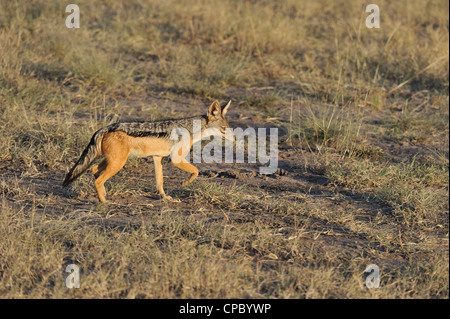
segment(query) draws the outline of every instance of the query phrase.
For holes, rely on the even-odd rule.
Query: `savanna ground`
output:
[[[62,1],[0,1],[0,12],[0,298],[449,298],[449,138],[449,6],[447,1],[376,1],[381,11],[381,29],[366,29],[365,1],[220,1],[216,0],[124,1],[79,0],[81,29],[66,29],[66,3]],[[93,189],[93,175],[87,172],[68,189],[61,189],[62,180],[98,128],[121,119],[154,120],[204,114],[212,100],[233,101],[228,115],[231,127],[277,127],[279,131],[279,170],[275,175],[258,175],[259,164],[198,164],[202,175],[185,189],[180,184],[187,174],[169,165],[164,166],[166,192],[182,202],[162,202],[156,192],[152,159],[131,159],[120,173],[106,183],[108,204],[98,204]],[[73,262],[81,268],[81,288],[66,289],[64,268]],[[366,289],[364,269],[370,264],[379,265],[381,273],[380,289]]]

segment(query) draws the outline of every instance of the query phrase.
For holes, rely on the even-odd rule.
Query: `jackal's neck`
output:
[[[195,116],[197,117],[193,117],[184,119],[176,120],[170,125],[171,129],[178,128],[183,128],[190,132],[192,134],[199,131],[203,132],[206,128],[207,120],[206,116]]]

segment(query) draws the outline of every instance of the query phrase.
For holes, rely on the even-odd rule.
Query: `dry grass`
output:
[[[65,5],[59,1],[1,1],[0,6],[0,193],[0,298],[10,298],[449,298],[448,236],[448,156],[449,10],[447,1],[378,1],[381,12],[381,29],[365,28],[365,1],[191,1],[188,6],[183,0],[154,1],[134,0],[125,2],[77,1],[81,11],[81,29],[65,28]],[[169,205],[147,195],[154,192],[153,174],[141,169],[150,163],[135,159],[107,186],[111,204],[97,205],[93,193],[91,176],[81,178],[70,192],[60,191],[60,180],[97,128],[121,118],[141,118],[154,119],[203,113],[201,105],[213,98],[233,99],[232,125],[259,125],[280,127],[280,163],[289,174],[285,176],[232,175],[244,167],[226,166],[226,175],[209,179],[203,176],[186,189],[179,188],[179,174],[169,170],[167,185],[183,202]],[[369,290],[364,286],[364,268],[372,262],[381,266],[381,288]],[[66,289],[64,267],[73,262],[82,268],[81,289]]]

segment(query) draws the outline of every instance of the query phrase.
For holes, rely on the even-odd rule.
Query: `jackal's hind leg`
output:
[[[105,169],[107,164],[106,159],[104,159],[99,165],[95,165],[92,169],[92,171],[94,175],[95,178],[97,179],[104,170]]]
[[[104,183],[110,178],[116,174],[125,164],[127,159],[127,155],[122,158],[115,158],[114,160],[110,159],[105,159],[106,162],[105,166],[100,173],[100,167],[103,163],[103,162],[99,165],[98,169],[95,174],[100,174],[95,181],[95,188],[100,202],[105,202],[106,200],[105,196],[106,192],[104,187]]]

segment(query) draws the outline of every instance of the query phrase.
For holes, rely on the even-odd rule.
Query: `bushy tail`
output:
[[[105,127],[97,131],[92,137],[90,142],[83,152],[79,159],[67,174],[63,182],[62,186],[65,187],[67,186],[84,173],[99,156],[101,153],[101,141],[104,135],[109,132],[109,127]]]

